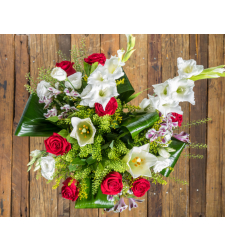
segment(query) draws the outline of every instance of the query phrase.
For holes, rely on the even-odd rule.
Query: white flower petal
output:
[[[52,156],[48,155],[49,156],[43,157],[41,159],[41,163],[40,161],[41,168],[41,172],[42,176],[48,180],[52,180],[53,179],[53,175],[55,171],[55,160]]]
[[[51,73],[51,76],[59,81],[63,81],[67,78],[67,74],[63,69],[59,67],[55,67],[55,69],[54,67]]]
[[[196,65],[196,61],[192,59],[190,60],[183,60],[180,56],[177,60],[177,64],[179,76],[182,78],[189,78],[193,76],[195,76],[199,74],[204,70],[204,66],[202,65]]]

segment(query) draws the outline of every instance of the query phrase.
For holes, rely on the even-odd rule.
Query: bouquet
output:
[[[55,180],[54,189],[63,181],[63,185],[61,189],[62,197],[75,202],[75,208],[102,208],[106,211],[122,212],[128,207],[125,203],[124,198],[129,198],[129,210],[136,208],[138,203],[142,202],[141,198],[150,188],[151,183],[157,183],[166,184],[164,177],[168,177],[172,171],[183,149],[190,144],[189,135],[183,131],[175,134],[174,130],[182,126],[182,117],[183,113],[179,104],[181,102],[189,102],[194,106],[194,81],[202,79],[224,77],[225,73],[224,65],[206,69],[192,60],[177,59],[178,76],[163,83],[154,85],[154,93],[143,99],[139,106],[134,106],[128,103],[144,92],[136,93],[125,73],[123,67],[134,51],[135,39],[131,34],[127,34],[127,50],[117,50],[117,55],[107,59],[103,53],[95,53],[87,57],[83,54],[85,45],[82,40],[81,56],[75,48],[75,62],[65,61],[57,63],[53,69],[40,69],[38,78],[36,82],[27,74],[31,86],[25,85],[31,94],[15,133],[18,136],[37,136],[48,137],[44,142],[47,150],[36,150],[31,152],[31,160],[28,165],[28,172],[34,166],[38,178],[42,176],[49,181]]]

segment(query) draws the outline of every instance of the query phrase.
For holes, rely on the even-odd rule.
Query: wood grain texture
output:
[[[23,137],[13,136],[13,154],[12,177],[12,217],[25,217],[29,216],[29,175],[26,168],[29,161],[29,137]],[[15,97],[14,112],[13,135],[15,131],[21,117],[28,98],[28,93],[24,86],[27,82],[25,74],[29,72],[29,64],[28,41],[28,35],[16,35],[15,38]]]
[[[101,37],[101,53],[104,53],[107,59],[108,59],[112,56],[110,55],[114,56],[117,55],[117,50],[121,49],[120,48],[120,36],[117,34],[102,34]],[[119,215],[118,213],[110,212],[103,212],[102,209],[99,209],[99,217],[119,217]]]
[[[169,183],[170,185],[170,217],[184,217],[189,216],[189,186],[180,184],[170,179]],[[189,58],[189,35],[178,35],[173,36],[175,37],[174,46],[175,46],[174,51],[174,73],[173,71],[174,76],[178,75],[177,70],[177,57],[181,57],[186,60],[190,59]],[[182,153],[175,167],[174,166],[174,171],[171,175],[171,177],[189,182],[189,158],[182,156],[185,154],[189,154],[189,150],[187,147]],[[189,123],[190,102],[180,102],[180,105],[183,112],[183,124]],[[185,127],[185,132],[189,133],[189,129]],[[177,130],[180,132],[183,130]]]
[[[31,168],[30,177],[30,216],[37,217],[43,216],[48,217],[57,217],[57,190],[52,190],[53,182],[46,184],[47,180],[42,177],[38,180],[36,180],[36,174]],[[56,35],[36,35],[32,34],[30,37],[30,71],[32,77],[37,78],[38,76],[38,68],[45,67],[43,68],[54,67],[58,59],[57,53],[58,49],[57,39]],[[30,137],[30,152],[36,149],[41,150],[45,150],[44,139],[46,138],[40,137]]]
[[[207,142],[208,146],[207,153],[207,160],[206,183],[206,216],[215,217],[222,216],[222,176],[224,168],[224,126],[225,128],[224,119],[224,111],[225,93],[224,82],[221,77],[217,79],[212,79],[208,81],[208,117],[213,119],[208,123],[207,134]],[[208,67],[211,67],[224,64],[224,52],[223,35],[209,35]]]
[[[71,37],[71,49],[74,45],[79,46],[80,42],[83,39],[81,38],[85,38],[86,41],[87,55],[89,55],[93,53],[100,53],[100,35],[84,35],[72,34]],[[70,202],[70,217],[98,217],[98,209],[75,209],[74,206],[74,202]]]
[[[7,217],[11,216],[11,176],[12,154],[13,115],[14,93],[14,35],[0,35],[0,102],[1,106],[0,113],[0,123],[1,127],[0,134],[0,143],[1,147],[0,156],[0,216]]]
[[[132,55],[123,68],[135,91],[137,93],[146,89],[147,89],[147,77],[148,71],[147,66],[148,64],[147,51],[148,44],[147,39],[147,35],[136,35],[136,34],[132,36],[134,36],[136,40],[135,47],[136,51]],[[132,209],[130,212],[128,209],[120,214],[120,217],[147,217],[147,194],[140,199],[144,199],[144,202],[138,204],[138,208]],[[131,102],[132,105],[138,106],[143,99],[147,97],[147,91],[145,91]],[[127,40],[125,35],[120,35],[120,48],[126,48]],[[127,205],[129,200],[126,200]]]
[[[224,145],[225,137],[225,132],[224,128],[225,124],[225,115],[224,110],[221,116],[222,117],[220,123],[222,126],[222,138],[223,136],[221,147],[220,154],[221,152],[221,158],[223,163],[222,172],[222,217],[225,217],[225,169],[224,165],[225,157],[225,143]],[[225,80],[223,77],[222,79],[222,108],[224,109],[225,105]],[[223,53],[224,57],[223,64],[225,64],[225,35],[223,35]]]
[[[61,190],[61,189],[63,185],[62,182],[63,182],[62,180],[58,188],[57,187],[58,195],[57,204],[58,202],[57,209],[57,216],[60,217],[69,217],[70,215],[70,201],[62,197]],[[57,35],[58,49],[59,50],[67,57],[62,59],[60,57],[59,62],[60,62],[63,60],[70,60],[71,41],[71,35],[69,34],[59,34],[61,35]]]
[[[194,155],[202,155],[205,157],[202,159],[190,159],[190,181],[189,185],[190,191],[190,217],[205,217],[206,211],[206,177],[207,151],[206,149],[194,149],[190,149],[190,153]],[[195,91],[195,100],[196,104],[195,106],[191,105],[190,108],[190,121],[202,119],[207,117],[207,98],[208,93],[207,88],[207,80],[202,80],[195,82],[194,93]],[[208,66],[207,58],[208,56],[208,35],[203,34],[199,35],[192,34],[190,37],[190,59],[195,59],[198,65],[203,65],[206,69]],[[201,143],[205,144],[207,141],[206,135],[207,129],[207,124],[202,124],[195,127],[190,127],[190,135],[192,143]]]
[[[147,35],[148,39],[148,53],[147,51],[148,57],[148,85],[149,91],[148,89],[147,93],[152,95],[153,93],[153,89],[152,85],[156,84],[160,84],[162,81],[162,44],[161,35],[159,34],[153,35],[155,34],[149,34]],[[155,184],[151,183],[151,187],[149,191],[148,192],[147,199],[148,205],[147,210],[148,208],[148,217],[161,217],[162,215],[162,185],[160,184]]]
[[[172,78],[176,75],[175,60],[174,62],[175,56],[175,50],[174,52],[175,46],[175,35],[164,35],[163,33],[162,38],[162,82],[165,82],[167,79]],[[170,195],[172,199],[170,188],[170,181],[167,177],[167,179],[165,179],[168,183],[167,185],[163,185],[162,188],[162,216],[165,217],[169,217],[170,215]],[[173,174],[174,173],[170,174],[173,175]],[[175,168],[176,170],[176,165]]]

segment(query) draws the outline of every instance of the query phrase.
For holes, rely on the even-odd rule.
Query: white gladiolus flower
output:
[[[63,69],[59,67],[55,67],[55,69],[54,67],[51,73],[51,76],[59,81],[63,81],[67,78],[67,74]]]
[[[163,103],[163,101],[159,99],[157,101],[156,99],[155,106],[157,110],[158,110],[165,116],[169,113],[175,112],[173,113],[183,114],[183,111],[181,110],[181,106],[179,106],[179,103],[180,102],[171,100],[167,103]]]
[[[81,72],[77,72],[73,74],[68,77],[68,80],[70,80],[65,82],[65,87],[73,89],[80,89],[82,85],[82,74]],[[72,86],[71,84],[72,82]]]
[[[140,176],[146,176],[151,177],[151,174],[150,167],[155,165],[157,161],[157,157],[149,152],[150,143],[147,144],[139,147],[133,147],[130,151],[123,159],[124,163],[125,161],[129,167],[129,168],[128,172],[134,177],[132,178],[136,178]]]
[[[169,167],[170,163],[170,160],[160,156],[156,158],[158,159],[157,161],[153,168],[154,172],[157,173],[161,172],[163,169]]]
[[[115,86],[116,86],[116,84],[115,79],[108,79],[106,72],[106,71],[105,67],[100,64],[98,66],[91,74],[88,78],[88,79],[87,83],[93,85],[109,84]]]
[[[73,129],[70,135],[72,137],[76,139],[77,139],[79,146],[85,146],[86,144],[90,144],[94,143],[94,138],[96,131],[96,130],[90,118],[81,119],[77,117],[74,117],[70,119],[73,127]]]
[[[164,103],[165,103],[171,100],[171,96],[169,92],[169,84],[168,80],[165,82],[160,84],[152,85],[154,88],[155,95],[156,93],[157,95],[163,102]]]
[[[35,150],[31,152],[30,155],[31,157],[36,158],[39,156],[40,156],[41,152],[40,150]]]
[[[122,61],[123,55],[125,52],[125,50],[117,50],[118,57],[120,61],[121,63]]]
[[[173,101],[183,102],[185,101],[189,102],[193,105],[195,105],[194,97],[194,93],[193,89],[194,85],[194,81],[187,79],[180,79],[179,77],[175,77],[175,78],[168,80],[169,84],[168,90],[171,95]]]
[[[169,152],[164,148],[158,148],[158,152],[160,156],[165,158],[169,158],[170,156]]]
[[[109,84],[93,85],[88,84],[81,94],[82,101],[81,99],[80,105],[88,106],[93,108],[95,103],[100,103],[105,111],[106,106],[111,98],[119,95],[117,91],[117,87]]]
[[[40,161],[41,168],[41,172],[42,176],[48,180],[52,180],[53,179],[53,175],[55,171],[55,160],[51,155],[47,155],[49,156],[43,157],[41,159],[41,163]]]
[[[178,73],[181,79],[182,78],[189,78],[193,76],[195,76],[199,74],[204,70],[204,66],[202,65],[196,65],[196,61],[192,59],[190,60],[184,60],[180,57],[177,59]]]
[[[59,82],[55,83],[55,88],[58,89],[59,89]]]
[[[40,81],[42,82],[38,83],[37,88],[37,95],[39,98],[39,100],[43,102],[46,98],[47,100],[51,94],[51,92],[47,89],[52,86],[49,84],[51,83],[49,83],[45,81]]]
[[[122,68],[125,64],[126,63],[121,62],[120,58],[119,58],[115,56],[111,56],[111,58],[106,60],[104,67],[105,71],[105,74],[108,79],[114,79],[114,80],[118,79],[124,75]]]
[[[136,111],[139,112],[144,112],[148,113],[155,112],[156,108],[155,107],[155,100],[157,100],[157,97],[156,97],[149,95],[147,96],[150,98],[144,98],[139,105],[140,108],[142,108]]]

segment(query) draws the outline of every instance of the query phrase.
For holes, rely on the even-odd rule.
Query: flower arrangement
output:
[[[168,177],[172,171],[182,151],[186,146],[205,147],[201,144],[190,144],[189,135],[183,131],[175,134],[174,130],[182,126],[183,114],[179,102],[189,102],[194,106],[194,81],[202,79],[224,77],[225,73],[224,65],[206,69],[202,66],[196,65],[196,61],[178,58],[177,63],[179,76],[160,84],[153,85],[155,93],[143,99],[139,106],[130,105],[129,102],[136,98],[141,92],[136,94],[124,71],[123,67],[134,51],[135,39],[132,35],[127,34],[127,50],[117,50],[117,55],[107,59],[104,54],[95,53],[86,57],[82,51],[80,56],[77,49],[71,53],[75,55],[74,62],[64,61],[57,63],[53,69],[40,69],[39,76],[36,83],[28,74],[27,77],[32,85],[27,87],[31,94],[15,133],[18,136],[37,136],[48,137],[44,142],[47,150],[36,150],[31,152],[31,160],[28,165],[28,172],[35,163],[34,170],[39,178],[40,174],[49,181],[54,180],[56,189],[63,180],[62,197],[76,202],[74,208],[103,208],[107,211],[121,212],[128,207],[125,203],[124,198],[129,198],[129,210],[137,207],[137,203],[143,202],[141,198],[150,188],[150,183],[156,183],[167,184],[163,177]],[[82,49],[85,44],[82,40]]]

